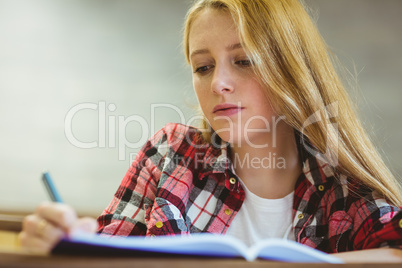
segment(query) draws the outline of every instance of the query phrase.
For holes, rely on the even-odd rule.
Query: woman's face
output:
[[[212,9],[204,9],[194,21],[190,30],[189,43],[190,62],[193,72],[193,85],[200,105],[205,116],[216,133],[225,141],[240,146],[245,142],[249,145],[257,145],[267,144],[267,133],[272,132],[273,124],[277,122],[272,118],[276,115],[257,77],[254,73],[252,64],[246,54],[233,21],[229,13]]]

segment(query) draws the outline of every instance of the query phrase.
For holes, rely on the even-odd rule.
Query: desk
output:
[[[119,268],[126,267],[134,268],[139,267],[152,268],[156,267],[161,268],[187,268],[191,267],[208,268],[237,268],[250,267],[279,268],[302,268],[306,267],[313,268],[342,267],[340,268],[384,268],[389,267],[394,268],[401,267],[401,263],[379,264],[368,264],[363,263],[353,264],[334,264],[332,265],[324,263],[320,264],[286,263],[272,262],[260,260],[252,262],[248,262],[241,259],[219,259],[197,258],[153,258],[109,257],[93,257],[71,256],[39,256],[22,254],[17,252],[6,252],[4,251],[0,253],[0,268],[17,268],[21,267],[36,268],[48,268],[52,267],[69,268],[79,267],[86,268]]]

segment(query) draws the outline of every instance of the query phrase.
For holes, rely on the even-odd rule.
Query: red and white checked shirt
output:
[[[199,141],[200,132],[195,128],[179,124],[168,124],[149,140],[138,154],[122,181],[112,201],[99,218],[99,233],[106,235],[126,236],[181,235],[203,232],[224,234],[242,205],[245,195],[244,191],[238,179],[231,171],[231,162],[227,156],[226,148],[217,148]],[[310,155],[303,160],[304,164],[303,172],[298,179],[295,189],[293,211],[293,225],[296,242],[330,253],[381,247],[395,247],[402,248],[402,212],[396,207],[392,206],[375,192],[343,175],[335,175],[332,168]],[[353,193],[348,186],[353,186]]]

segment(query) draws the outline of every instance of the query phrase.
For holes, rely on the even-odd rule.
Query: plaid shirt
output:
[[[139,153],[123,179],[112,201],[99,218],[99,232],[104,235],[128,236],[133,235],[149,236],[160,235],[183,235],[202,232],[224,234],[242,205],[245,197],[244,191],[238,179],[231,171],[231,163],[228,157],[226,148],[217,148],[199,141],[200,132],[195,128],[179,124],[168,124],[148,141]],[[311,155],[303,160],[303,171],[296,183],[293,210],[293,225],[296,242],[330,253],[389,246],[402,248],[402,214],[397,207],[392,206],[375,192],[343,175],[335,175],[332,168]]]

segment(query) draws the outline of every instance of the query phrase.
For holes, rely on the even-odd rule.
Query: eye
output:
[[[196,73],[203,74],[207,72],[211,69],[212,69],[213,66],[208,65],[206,66],[202,66],[195,69],[194,73]]]
[[[246,67],[252,66],[252,62],[249,60],[239,60],[235,62],[236,64],[241,66]]]

